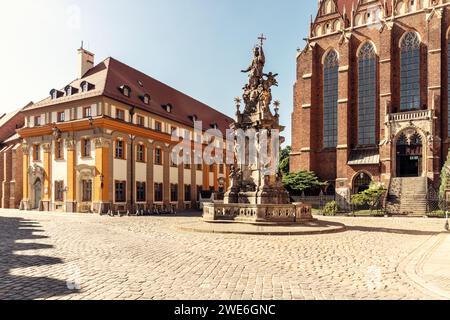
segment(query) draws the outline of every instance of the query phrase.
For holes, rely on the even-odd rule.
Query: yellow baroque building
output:
[[[20,206],[22,210],[30,210],[105,213],[109,211],[129,211],[157,208],[169,208],[188,209],[196,205],[201,191],[224,191],[228,185],[228,169],[226,165],[187,164],[177,165],[172,162],[172,149],[177,143],[170,138],[175,129],[182,136],[188,134],[193,141],[199,141],[194,130],[194,121],[202,121],[204,130],[214,128],[224,132],[228,129],[232,119],[200,102],[112,58],[108,58],[94,66],[94,55],[82,48],[78,50],[78,78],[61,90],[52,89],[49,97],[40,102],[27,106],[23,111],[25,126],[17,132],[23,140],[23,199]],[[208,141],[202,140],[204,149]],[[192,152],[192,158],[199,156]]]

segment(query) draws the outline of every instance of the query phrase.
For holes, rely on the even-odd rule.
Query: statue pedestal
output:
[[[31,209],[30,201],[27,199],[23,199],[20,204],[19,210],[24,211],[30,211]]]

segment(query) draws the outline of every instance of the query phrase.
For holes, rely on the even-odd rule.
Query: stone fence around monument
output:
[[[204,211],[203,220],[207,222],[237,222],[259,224],[269,224],[273,223],[280,224],[291,224],[309,222],[312,220],[312,208],[310,205],[302,203],[297,203],[282,205],[276,205],[264,204],[260,205],[246,204],[234,204],[212,203],[208,203],[204,205]]]

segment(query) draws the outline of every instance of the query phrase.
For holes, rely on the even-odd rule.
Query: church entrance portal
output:
[[[423,147],[422,140],[419,134],[416,133],[408,138],[402,133],[397,143],[397,177],[420,177],[422,174],[422,163],[423,155],[422,157]]]

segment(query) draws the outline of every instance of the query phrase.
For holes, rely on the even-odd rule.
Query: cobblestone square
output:
[[[445,266],[450,264],[447,252],[450,248],[450,236],[443,232],[444,220],[409,218],[319,218],[330,222],[346,224],[348,231],[332,234],[293,236],[266,236],[196,233],[179,230],[178,226],[199,220],[199,215],[186,214],[179,216],[139,217],[110,217],[91,215],[56,213],[21,212],[3,209],[0,213],[0,299],[182,299],[202,300],[209,299],[450,299],[450,276],[445,274]]]

